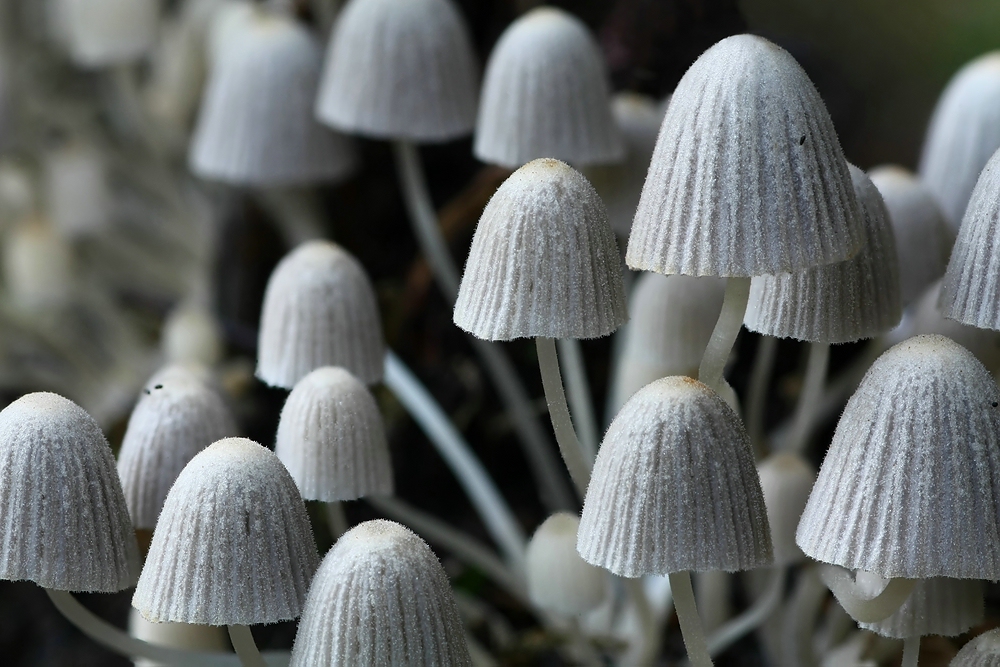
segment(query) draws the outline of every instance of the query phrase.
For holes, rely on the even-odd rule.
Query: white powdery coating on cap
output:
[[[669,377],[654,382],[635,394],[616,416],[602,442],[587,493],[579,530],[578,550],[583,559],[627,578],[689,570],[747,570],[772,563],[772,549],[766,511],[749,440],[741,421],[725,401],[705,385],[688,377]]]
[[[160,3],[156,0],[56,0],[57,4],[53,9],[61,13],[59,24],[65,31],[66,44],[72,60],[80,66],[96,68],[136,60],[152,49],[157,35]]]
[[[272,623],[298,617],[319,560],[306,510],[292,478],[272,452],[245,438],[229,438],[216,442],[195,456],[179,475],[164,504],[131,605],[148,620],[220,625]]]
[[[906,169],[896,166],[883,166],[869,171],[869,177],[882,196],[894,234],[900,277],[901,300],[904,307],[918,298],[927,288],[944,274],[955,238],[937,203],[925,185]]]
[[[133,585],[139,570],[138,548],[117,474],[113,455],[96,421],[74,402],[52,393],[32,393],[17,399],[0,413],[0,580],[29,580],[50,589],[74,591],[115,592]]]
[[[141,529],[154,529],[166,495],[180,472],[196,454],[216,441],[237,434],[237,428],[222,398],[194,373],[177,365],[159,372],[148,383],[130,417],[119,454],[118,469],[133,525]]]
[[[954,75],[939,99],[930,122],[918,170],[920,177],[937,199],[949,221],[953,230],[957,232],[971,194],[981,171],[991,156],[1000,146],[1000,52],[990,52],[968,63]]]
[[[941,285],[940,280],[928,290],[914,306],[912,316],[909,320],[911,335],[928,334],[938,334],[948,337],[972,352],[981,363],[992,373],[1000,372],[1000,332],[992,330],[973,327],[944,317],[938,306]]]
[[[886,577],[926,578],[939,576],[997,580],[1000,576],[1000,423],[1000,391],[989,373],[968,351],[943,336],[917,336],[895,346],[876,360],[847,404],[798,527],[796,541],[806,554],[817,560]]]
[[[386,520],[375,520],[360,524],[343,535],[328,553],[316,575],[297,633],[291,659],[291,667],[381,667],[387,665],[414,667],[455,667],[472,666],[463,629],[446,574],[434,554],[423,540],[403,526]]]
[[[215,55],[190,149],[190,168],[199,176],[233,184],[259,186],[301,185],[344,178],[354,169],[356,159],[349,140],[320,125],[313,117],[313,103],[318,85],[322,58],[321,48],[307,29],[290,18],[257,9],[252,15],[233,20],[226,38]]]
[[[620,359],[615,369],[611,403],[614,412],[634,393],[654,380],[671,375],[684,375],[695,376],[721,311],[725,289],[725,281],[712,277],[666,276],[654,273],[644,273],[636,281],[629,300],[630,321],[625,330],[625,341]]]
[[[848,170],[833,125],[818,92],[796,61],[785,51],[759,36],[739,35],[722,40],[700,56],[680,81],[668,106],[630,236],[627,257],[629,267],[669,274],[732,276],[746,277],[797,271],[849,258],[864,242],[863,224]]]
[[[874,337],[895,327],[901,316],[899,269],[892,228],[879,192],[861,170],[851,165],[850,170],[858,200],[863,213],[865,244],[859,252],[849,260],[812,268],[799,272],[757,277],[753,279],[744,322],[748,329],[771,336],[815,342],[841,343]]]
[[[289,471],[296,483],[303,498],[327,502],[356,499],[368,495],[387,495],[393,492],[393,478],[387,440],[381,415],[374,398],[367,388],[343,368],[324,367],[313,371],[297,383],[284,404],[278,426],[275,453]]]
[[[263,303],[258,345],[257,377],[272,386],[291,388],[308,373],[323,366],[344,367],[366,384],[375,384],[382,378],[385,347],[374,288],[360,263],[350,254],[335,244],[324,241],[311,241],[301,245],[287,255],[275,268],[268,282]]]
[[[525,564],[529,595],[533,603],[542,609],[566,616],[580,615],[595,608],[603,602],[607,593],[607,575],[605,571],[584,561],[576,551],[579,517],[561,511],[552,515],[541,524],[528,543]]]
[[[1000,628],[996,628],[980,635],[966,644],[951,661],[950,667],[1000,667]]]
[[[321,121],[344,131],[379,138],[431,142],[444,141],[468,134],[474,126],[478,94],[478,66],[469,35],[460,13],[450,0],[351,0],[342,10],[332,35],[315,112]]]
[[[778,452],[758,463],[758,471],[772,537],[775,565],[783,567],[805,561],[805,556],[795,542],[795,535],[800,517],[808,499],[816,477],[816,471],[801,455],[791,452]]]
[[[578,166],[616,162],[624,157],[624,147],[610,108],[610,87],[605,65],[598,45],[583,22],[565,11],[551,7],[541,7],[531,11],[508,26],[493,49],[487,64],[473,150],[475,156],[485,162],[514,168],[541,157],[553,157]]]
[[[582,339],[605,336],[619,327],[628,318],[618,248],[599,195],[582,175],[561,161],[541,158],[521,167],[500,186],[486,207],[475,232],[454,310],[454,324],[480,338],[488,340],[508,340],[524,337],[575,338]]]
[[[901,607],[888,618],[878,623],[859,623],[859,627],[870,630],[883,636],[900,639],[917,636],[937,635],[950,637],[958,636],[984,620],[984,585],[982,581],[973,579],[956,579],[937,577],[917,582],[913,590]]]

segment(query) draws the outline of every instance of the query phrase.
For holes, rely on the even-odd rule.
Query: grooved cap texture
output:
[[[605,64],[598,45],[583,22],[565,11],[552,7],[540,7],[529,12],[511,24],[500,37],[487,62],[473,152],[483,162],[515,168],[537,158],[552,157],[580,166],[616,162],[624,158],[624,145],[610,109],[610,87]]]
[[[795,542],[795,534],[800,517],[808,499],[816,477],[816,471],[801,455],[791,452],[776,452],[760,462],[757,467],[771,531],[775,565],[782,567],[796,564],[805,560],[805,556]]]
[[[348,140],[317,123],[313,116],[313,105],[319,79],[322,57],[321,48],[307,29],[291,18],[257,8],[251,14],[231,19],[224,39],[219,39],[190,150],[190,168],[199,176],[238,185],[261,186],[290,186],[342,179],[353,171],[356,161],[353,148]]]
[[[538,527],[528,544],[525,563],[529,596],[534,604],[540,608],[564,616],[570,616],[583,614],[599,606],[605,599],[607,592],[607,575],[605,571],[584,561],[576,551],[579,517],[563,511],[552,515]]]
[[[311,371],[324,366],[341,366],[370,386],[381,380],[385,347],[374,288],[360,263],[350,254],[335,244],[324,241],[310,241],[299,246],[280,261],[269,279],[264,298],[258,344],[257,377],[272,386],[290,388]]]
[[[271,451],[246,438],[228,438],[216,442],[195,456],[179,475],[166,500],[131,604],[148,620],[220,625],[272,623],[296,618],[301,612],[309,586],[319,560],[306,510],[292,478]]]
[[[420,142],[440,142],[468,134],[475,123],[478,92],[478,65],[463,18],[451,0],[350,0],[342,10],[332,34],[315,113],[321,121],[344,131],[383,139],[402,139]]]
[[[667,377],[648,385],[628,400],[607,431],[594,466],[580,524],[577,548],[584,560],[629,578],[689,570],[747,570],[772,563],[772,548],[765,506],[747,432],[735,412],[706,385],[686,377]]]
[[[1000,627],[983,633],[966,644],[951,661],[950,667],[1000,667]]]
[[[874,337],[895,327],[900,322],[901,312],[899,270],[893,234],[881,196],[863,171],[851,165],[850,170],[864,219],[865,245],[853,258],[845,261],[812,268],[799,272],[753,278],[744,322],[748,329],[771,336],[826,343],[843,343]]]
[[[984,585],[982,581],[973,579],[955,579],[936,577],[917,582],[913,590],[900,608],[885,620],[877,623],[859,623],[859,627],[870,630],[883,636],[900,639],[916,636],[938,635],[952,637],[962,634],[984,620]]]
[[[363,384],[343,368],[325,367],[311,372],[296,384],[284,404],[278,426],[275,453],[293,477],[304,499],[328,502],[355,499],[368,495],[387,495],[393,493],[393,478],[387,440],[381,415],[373,396]]]
[[[965,349],[943,336],[916,336],[889,349],[872,366],[846,406],[799,525],[795,540],[809,557],[853,570],[865,570],[883,577],[1000,579],[1000,390],[986,369]]]
[[[113,455],[100,428],[91,416],[73,402],[56,394],[42,392],[21,396],[0,413],[0,580],[30,580],[43,587],[66,591],[115,592],[133,585],[139,570],[138,548],[117,474]]]
[[[520,168],[501,185],[485,208],[476,229],[454,309],[454,324],[484,340],[508,340],[525,337],[574,338],[582,339],[606,336],[628,319],[618,249],[601,199],[583,176],[563,162],[552,159],[538,159]]]
[[[679,82],[667,109],[631,232],[626,260],[631,268],[669,274],[706,275],[746,277],[796,271],[849,258],[862,246],[864,237],[860,213],[845,160],[827,110],[808,76],[788,53],[760,36],[738,35],[722,40],[701,55]]]
[[[71,58],[79,67],[100,68],[136,60],[151,50],[156,41],[159,17],[159,2],[155,0],[55,0],[55,7],[50,9],[62,13],[58,21]]]
[[[457,607],[446,574],[434,554],[423,540],[411,531],[391,521],[375,520],[360,524],[344,534],[327,554],[317,574],[300,622],[291,657],[291,667],[339,667],[346,664],[355,667],[472,667]]]

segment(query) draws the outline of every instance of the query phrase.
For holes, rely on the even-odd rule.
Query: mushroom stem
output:
[[[696,605],[689,571],[668,573],[675,607],[685,646],[692,667],[712,667],[713,663],[709,653],[705,635]]]
[[[593,461],[596,457],[599,439],[598,429],[593,406],[592,396],[586,374],[586,369],[579,340],[574,339],[559,339],[557,344],[561,369],[565,373],[567,394],[574,424],[578,427],[580,443],[588,460]]]
[[[896,578],[889,579],[884,589],[874,597],[865,597],[847,569],[833,565],[826,565],[820,571],[820,576],[824,584],[829,588],[845,611],[857,622],[874,623],[884,620],[900,608],[909,596],[918,580],[914,579]]]
[[[829,363],[830,344],[826,343],[814,343],[809,343],[807,365],[802,388],[796,407],[792,429],[783,449],[797,453],[801,453],[805,448],[813,425],[816,420],[814,416],[823,391]]]
[[[641,578],[622,578],[627,594],[633,605],[638,619],[641,635],[641,645],[635,655],[637,664],[653,664],[660,648],[659,639],[658,621],[649,601]]]
[[[741,638],[759,626],[775,611],[782,599],[786,569],[782,567],[773,567],[771,573],[771,577],[766,589],[750,608],[740,615],[721,626],[707,641],[709,654],[714,656],[720,654]]]
[[[332,536],[335,541],[349,529],[350,527],[345,514],[342,502],[338,501],[332,501],[325,504],[327,522]]]
[[[235,651],[243,667],[266,667],[266,664],[258,650],[249,627],[245,625],[229,625],[228,630],[229,636]]]
[[[904,639],[902,660],[901,667],[917,667],[919,655],[921,636],[915,635]]]
[[[767,394],[773,371],[774,362],[776,354],[778,339],[771,336],[761,336],[756,351],[751,374],[746,411],[746,425],[757,459],[763,458],[766,449],[764,421],[764,414],[767,401]]]
[[[307,241],[324,238],[325,234],[322,214],[317,201],[311,192],[304,188],[286,188],[271,187],[258,191],[258,201],[273,217],[286,244],[291,248]]]
[[[749,297],[751,278],[729,277],[726,284],[726,289],[722,309],[701,362],[698,379],[710,387],[718,393],[722,394],[723,375],[725,366],[742,325]]]
[[[590,476],[591,465],[587,461],[571,419],[561,377],[555,342],[553,338],[536,337],[536,346],[541,378],[551,421],[560,452],[581,499],[585,498]]]
[[[796,585],[784,614],[784,622],[781,630],[780,655],[785,659],[777,663],[795,667],[814,667],[817,663],[813,642],[813,635],[823,603],[827,598],[827,588],[817,575],[816,567],[806,566],[800,570]]]

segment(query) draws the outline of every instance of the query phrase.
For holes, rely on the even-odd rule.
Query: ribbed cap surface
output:
[[[529,12],[511,24],[500,37],[487,62],[474,146],[474,155],[484,162],[515,168],[536,158],[553,157],[580,166],[615,162],[624,158],[624,146],[611,113],[607,72],[599,47],[583,22],[563,10],[541,6]]]
[[[471,664],[458,611],[446,574],[432,551],[416,534],[391,521],[375,520],[360,524],[343,535],[326,556],[316,576],[298,630],[291,658],[292,667],[381,667],[388,665],[403,667],[463,667]]]
[[[229,438],[216,442],[195,456],[179,475],[166,500],[131,604],[148,620],[220,625],[272,623],[296,618],[301,612],[309,585],[319,560],[305,507],[292,478],[271,451],[245,438]]]
[[[940,281],[928,290],[914,306],[912,315],[909,319],[911,335],[928,334],[938,334],[948,337],[972,352],[981,363],[993,374],[1000,370],[1000,332],[966,325],[944,317],[938,307],[940,288]]]
[[[65,32],[66,43],[71,57],[77,65],[94,68],[108,66],[138,59],[152,48],[156,40],[160,3],[156,0],[56,0],[54,10],[64,14],[59,20],[59,25]]]
[[[746,570],[771,564],[772,549],[765,507],[749,441],[741,421],[725,401],[705,385],[687,377],[667,377],[648,385],[630,398],[607,430],[594,467],[579,528],[578,550],[583,559],[627,578],[689,570]]]
[[[529,594],[533,603],[542,609],[566,616],[579,615],[591,610],[602,603],[607,593],[607,575],[605,571],[584,561],[576,551],[579,517],[568,513],[560,512],[552,515],[538,527],[528,544],[526,555],[526,571]]]
[[[899,270],[893,233],[881,196],[863,171],[851,165],[850,170],[863,215],[866,245],[851,259],[798,272],[753,278],[744,323],[748,329],[772,336],[816,342],[841,343],[874,337],[891,329],[900,321],[901,313]]]
[[[270,277],[265,294],[259,334],[257,376],[269,385],[290,388],[312,370],[325,366],[341,366],[367,384],[373,384],[381,380],[383,369],[384,341],[374,288],[360,263],[351,255],[335,244],[323,241],[311,241],[301,245],[283,258]]]
[[[892,347],[874,363],[845,408],[801,520],[795,540],[811,558],[888,577],[925,578],[942,576],[994,580],[1000,578],[1000,462],[1000,391],[988,372],[968,351],[943,336],[917,336]]]
[[[962,634],[984,620],[984,586],[982,581],[973,579],[954,579],[937,577],[918,581],[907,599],[899,609],[888,618],[878,623],[859,623],[860,627],[884,636],[901,639],[916,636],[938,635],[952,637]],[[872,593],[877,593],[884,585],[879,585]],[[884,580],[878,579],[880,584],[884,584]]]
[[[846,259],[861,247],[864,237],[860,214],[845,161],[831,121],[819,94],[798,63],[784,50],[760,37],[739,34],[716,43],[691,66],[676,88],[666,112],[629,241],[627,260],[629,267],[671,274],[733,276],[751,276],[791,272]]]
[[[258,8],[253,14],[233,21],[226,38],[218,45],[190,149],[190,165],[193,172],[202,177],[239,185],[270,186],[306,184],[343,178],[355,167],[355,156],[349,141],[317,123],[313,117],[313,104],[318,84],[322,58],[321,48],[306,28],[290,18]]]
[[[951,661],[950,667],[1000,667],[1000,627],[984,633],[966,644]]]
[[[214,442],[237,433],[237,428],[222,398],[202,381],[194,372],[179,366],[173,366],[158,373],[146,386],[130,417],[119,453],[118,470],[132,522],[136,528],[153,529],[168,491],[183,468],[197,453]]]
[[[342,10],[332,36],[316,108],[320,120],[343,131],[381,138],[431,142],[448,140],[470,133],[475,121],[478,92],[478,66],[464,21],[451,0],[350,0]]]
[[[971,61],[956,73],[940,97],[931,118],[920,161],[919,170],[920,177],[938,200],[954,231],[958,230],[971,194],[981,171],[991,156],[1000,146],[1000,52],[991,52]]]
[[[778,452],[758,463],[758,471],[772,537],[775,564],[782,567],[795,564],[805,560],[805,556],[795,542],[795,535],[799,520],[807,501],[816,477],[816,471],[801,455],[791,452]]]
[[[553,159],[538,159],[517,170],[499,188],[485,208],[474,235],[454,311],[454,324],[480,338],[488,340],[509,340],[522,337],[587,338],[603,337],[618,328],[627,318],[623,281],[616,242],[600,197],[584,177],[564,163]]]
[[[906,169],[896,166],[883,166],[869,172],[870,179],[882,196],[894,234],[900,277],[901,299],[904,307],[914,301],[933,283],[943,276],[954,241],[954,234],[948,225],[937,203],[925,185]]]
[[[324,367],[311,372],[296,384],[285,403],[278,426],[275,453],[289,471],[305,499],[326,501],[351,500],[368,495],[384,495],[393,493],[393,478],[385,429],[375,399],[364,385],[342,368]]]
[[[133,585],[139,570],[138,549],[115,467],[114,457],[96,421],[72,401],[51,393],[32,393],[17,399],[0,413],[0,580],[29,580],[49,589],[76,591],[115,592]]]

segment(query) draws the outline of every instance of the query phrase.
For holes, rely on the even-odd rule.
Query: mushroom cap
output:
[[[950,667],[1000,667],[1000,628],[995,628],[979,635],[965,645],[951,661]]]
[[[757,467],[771,531],[775,564],[782,567],[796,564],[805,560],[805,555],[795,542],[795,535],[798,524],[816,477],[816,470],[801,455],[791,452],[776,452],[760,462]]]
[[[624,158],[624,146],[610,109],[610,88],[605,64],[598,45],[583,22],[565,11],[552,7],[540,7],[528,12],[510,25],[500,37],[487,62],[473,152],[477,158],[488,163],[515,168],[537,158],[550,157],[566,161],[576,166],[616,162]]]
[[[446,574],[432,551],[422,539],[401,525],[385,520],[363,522],[345,533],[329,551],[316,574],[299,627],[291,657],[291,667],[332,667],[338,665],[377,667],[396,665],[411,667],[454,666],[471,666],[464,632]]]
[[[885,620],[875,623],[859,623],[860,627],[887,637],[902,639],[917,636],[937,635],[952,637],[960,635],[984,620],[984,583],[975,579],[953,579],[942,576],[918,581],[909,596],[900,608]],[[875,575],[878,586],[871,593],[877,593],[884,587],[885,581]]]
[[[0,414],[0,526],[0,580],[30,580],[46,588],[71,591],[114,592],[133,586],[139,571],[138,548],[110,448],[96,421],[75,403],[51,392],[30,393],[9,404]]]
[[[853,257],[845,261],[811,268],[800,272],[754,277],[744,321],[748,329],[772,336],[824,343],[843,343],[874,337],[895,327],[900,322],[901,312],[899,270],[893,232],[880,194],[864,172],[851,165],[850,171],[864,220],[865,246]]]
[[[164,503],[132,602],[146,620],[221,625],[272,623],[299,617],[319,559],[305,507],[291,476],[271,451],[246,438],[226,438],[210,445],[192,459],[177,478]]]
[[[98,68],[137,60],[151,50],[156,41],[160,8],[158,0],[56,0],[57,5],[53,9],[63,15],[58,20],[71,58],[79,67]]]
[[[574,338],[597,338],[615,331],[627,318],[623,279],[615,237],[609,225],[602,201],[588,181],[570,166],[555,159],[538,159],[518,169],[500,186],[484,210],[473,239],[454,310],[454,323],[480,339],[507,340],[524,337]]]
[[[680,81],[667,108],[631,232],[626,258],[629,267],[669,274],[732,276],[747,277],[797,271],[850,258],[864,243],[861,215],[849,174],[833,125],[819,94],[798,63],[786,51],[759,36],[739,35],[724,39],[702,54]]]
[[[291,388],[303,377],[313,370],[325,366],[341,366],[369,385],[377,383],[382,377],[385,346],[374,289],[362,266],[354,257],[337,245],[326,241],[310,241],[299,246],[282,259],[272,273],[265,292],[259,335],[257,377],[272,386]]]
[[[908,320],[910,335],[931,334],[938,334],[948,337],[972,352],[991,374],[996,374],[1000,369],[1000,332],[971,326],[944,317],[938,306],[941,286],[940,280],[930,288],[913,307],[911,316]]]
[[[941,335],[916,336],[889,349],[871,366],[843,413],[798,528],[795,540],[806,554],[817,560],[890,578],[954,577],[997,580],[1000,576],[1000,388],[970,352]]]
[[[446,141],[469,133],[474,126],[478,93],[478,66],[467,29],[459,11],[450,0],[350,0],[342,10],[332,34],[315,113],[321,121],[343,131],[377,138],[432,142]]]
[[[289,471],[296,483],[303,498],[327,502],[356,499],[368,495],[387,495],[393,493],[393,477],[385,429],[375,399],[366,387],[343,368],[325,367],[314,370],[297,383],[284,404],[278,426],[275,453]]]
[[[570,616],[583,614],[599,606],[607,596],[607,575],[603,570],[584,561],[576,551],[577,535],[580,519],[575,515],[560,511],[552,515],[538,527],[528,544],[525,563],[529,596],[533,603],[542,609],[564,616]]]
[[[322,58],[321,48],[307,29],[290,17],[258,8],[229,21],[226,38],[219,40],[190,148],[190,168],[199,176],[238,185],[259,186],[290,186],[342,179],[355,170],[356,158],[349,140],[320,125],[313,117],[313,103],[318,85]]]
[[[689,570],[746,570],[771,564],[772,548],[765,506],[749,440],[740,418],[724,400],[705,385],[688,377],[668,377],[654,382],[632,396],[613,421],[604,438],[595,463],[582,514],[577,547],[584,560],[627,578]]]
[[[163,326],[160,345],[163,356],[168,363],[197,364],[212,366],[218,363],[224,355],[224,333],[220,324],[209,309],[195,302],[190,302],[179,305],[169,312]]]

